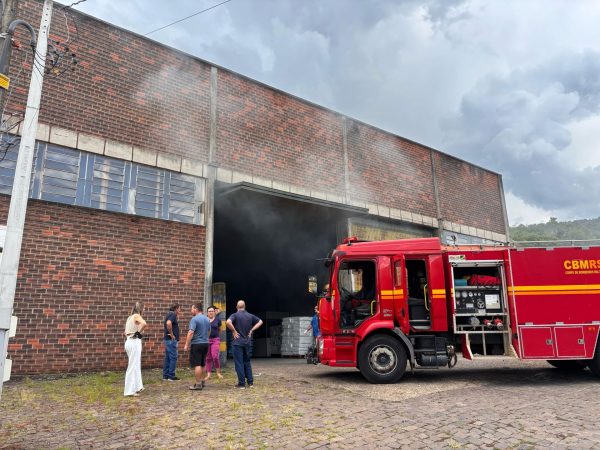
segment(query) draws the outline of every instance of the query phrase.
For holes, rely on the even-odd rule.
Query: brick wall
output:
[[[145,302],[146,311],[144,315],[150,326],[142,360],[144,367],[156,367],[162,364],[162,321],[170,303],[176,301],[184,305],[181,321],[188,323],[190,303],[203,298],[205,228],[197,226],[29,200],[15,302],[15,313],[19,318],[17,336],[9,341],[9,357],[13,359],[13,373],[24,374],[115,369],[126,368],[126,356],[123,349],[123,334],[125,320],[135,302],[141,300]],[[5,223],[10,198],[0,194],[0,223]]]
[[[301,186],[306,186],[340,195],[344,195],[344,170],[341,117],[333,112],[319,108],[285,94],[231,73],[219,71],[219,90],[218,141],[217,160],[223,166],[236,170]]]
[[[432,177],[430,154],[429,150],[398,137],[369,126],[349,120],[347,129],[349,162],[349,175],[351,196],[370,202],[383,204],[387,206],[436,217],[436,211]]]
[[[447,155],[436,152],[434,154],[440,204],[440,215],[444,220],[481,228],[503,234],[505,232],[501,196],[499,189],[497,175]]]
[[[180,155],[206,161],[208,152],[209,83],[210,69],[207,64],[130,33],[70,10],[77,21],[77,32],[70,19],[71,46],[81,63],[76,70],[57,77],[50,75],[45,76],[40,118],[41,122],[118,141],[156,151]],[[19,26],[17,37],[23,44],[23,52],[13,51],[11,63],[11,80],[16,87],[7,106],[10,111],[24,111],[29,83],[31,65],[18,77],[20,61],[24,52],[31,63],[31,51],[27,46],[30,37]],[[26,20],[37,30],[39,26],[43,2],[36,0],[23,0],[19,2],[18,18]],[[55,4],[51,26],[51,38],[64,42],[68,37],[61,5]]]

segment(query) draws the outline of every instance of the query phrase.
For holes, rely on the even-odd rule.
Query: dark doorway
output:
[[[319,204],[303,201],[292,196],[282,196],[251,186],[234,187],[228,186],[217,190],[215,204],[214,281],[226,283],[227,303],[227,315],[235,311],[235,304],[238,299],[244,299],[250,312],[260,316],[266,324],[256,337],[267,336],[269,326],[275,324],[279,316],[310,316],[316,302],[316,298],[307,292],[308,275],[317,274],[320,290],[326,282],[328,271],[322,261],[345,235],[348,216],[363,213],[360,209],[331,207],[325,202]],[[266,322],[271,317],[274,322]]]

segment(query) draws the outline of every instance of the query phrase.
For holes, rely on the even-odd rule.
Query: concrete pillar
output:
[[[347,140],[347,121],[346,117],[342,117],[342,145],[343,151],[344,173],[344,191],[345,201],[348,202],[350,198],[350,192],[349,169],[348,153]]]
[[[436,207],[436,215],[438,220],[438,224],[437,233],[439,238],[442,238],[444,222],[443,218],[441,216],[439,194],[438,185],[437,181],[436,168],[434,154],[434,150],[430,148],[430,156],[432,175],[432,179],[433,189]]]
[[[502,176],[498,173],[498,185],[500,196],[502,210],[504,223],[505,232],[506,238],[506,242],[510,242],[510,233],[509,222],[506,205],[504,192],[503,185]]]
[[[206,196],[205,197],[205,224],[206,228],[205,245],[205,269],[204,292],[204,303],[205,307],[209,306],[212,301],[213,267],[214,237],[214,202],[215,186],[217,171],[217,166],[215,160],[217,141],[217,91],[218,69],[215,67],[211,67],[210,86],[210,107],[209,130],[209,155]]]

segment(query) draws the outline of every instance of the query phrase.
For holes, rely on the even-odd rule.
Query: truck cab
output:
[[[400,249],[397,241],[377,243],[361,243],[354,239],[349,239],[334,251],[329,259],[330,271],[330,293],[319,300],[319,310],[321,337],[318,341],[320,363],[329,365],[355,367],[370,371],[369,377],[377,383],[402,377],[408,360],[412,363],[417,357],[422,363],[426,352],[435,359],[442,341],[436,341],[434,333],[448,332],[448,320],[441,248],[437,239],[404,240]],[[442,345],[443,355],[443,364],[447,364],[446,347]],[[400,340],[404,340],[408,345],[400,345]],[[409,336],[413,336],[414,343],[410,343]],[[427,333],[423,338],[417,337],[423,333]]]

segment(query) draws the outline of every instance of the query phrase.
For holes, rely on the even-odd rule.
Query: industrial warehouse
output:
[[[508,228],[501,175],[309,102],[76,11],[70,11],[70,20],[53,20],[50,35],[58,41],[70,38],[78,62],[74,70],[62,71],[45,79],[14,310],[19,319],[18,332],[8,345],[14,375],[120,369],[124,367],[122,330],[124,321],[135,301],[144,301],[150,327],[144,345],[144,367],[162,365],[162,319],[172,301],[184,305],[185,313],[192,302],[222,302],[227,313],[234,311],[236,299],[245,298],[249,309],[265,321],[256,343],[268,342],[271,330],[286,317],[311,315],[315,300],[306,290],[307,275],[316,273],[319,285],[325,284],[326,269],[320,260],[348,235],[363,240],[384,240],[414,237],[438,237],[446,244],[469,244],[507,242]],[[5,224],[15,170],[22,116],[25,109],[31,64],[23,56],[30,48],[13,49],[10,72],[12,89],[5,112],[0,167],[0,227]],[[20,1],[18,16],[37,26],[41,19],[42,1]],[[266,345],[258,345],[254,356],[274,356],[280,353]],[[61,18],[60,5],[55,5],[55,14]]]

